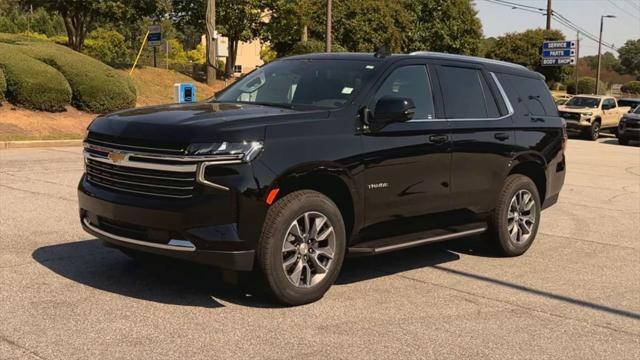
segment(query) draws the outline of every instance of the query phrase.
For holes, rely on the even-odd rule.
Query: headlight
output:
[[[263,146],[262,142],[256,142],[258,141],[250,142],[245,141],[243,142],[229,142],[207,143],[197,143],[189,145],[187,149],[187,155],[200,156],[228,155],[234,157],[234,156],[245,161],[251,161],[259,154]]]
[[[587,112],[589,113],[583,113],[580,115],[585,116],[591,116],[594,114],[591,112]]]

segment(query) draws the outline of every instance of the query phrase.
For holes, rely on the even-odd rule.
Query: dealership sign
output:
[[[542,66],[548,66],[577,65],[577,53],[576,49],[577,41],[569,40],[571,41],[544,41],[542,47]]]
[[[148,46],[153,47],[158,46],[162,44],[162,29],[160,25],[150,25],[148,28],[147,42]]]

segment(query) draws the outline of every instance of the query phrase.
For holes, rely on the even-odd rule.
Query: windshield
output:
[[[569,106],[584,107],[593,108],[597,108],[599,105],[600,99],[596,98],[587,97],[583,97],[575,96],[577,97],[572,97],[565,105]]]
[[[229,87],[216,97],[215,101],[224,102],[230,102],[253,103],[265,105],[290,107],[337,108],[343,106],[355,96],[358,92],[372,77],[375,67],[372,63],[363,61],[337,60],[286,60],[276,61],[256,70]]]

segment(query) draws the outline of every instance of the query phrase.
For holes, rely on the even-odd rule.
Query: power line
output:
[[[631,0],[624,0],[635,9],[639,11],[640,11],[640,5],[637,3],[636,3]]]
[[[635,20],[636,19],[637,19],[636,17],[632,15],[626,10],[619,5],[614,2],[610,0],[608,0],[608,2],[621,11],[622,11],[622,13],[630,17]]]
[[[571,30],[581,32],[586,38],[598,43],[600,38],[574,23],[561,14],[556,11],[552,11],[552,15],[554,19],[564,26]],[[484,1],[503,6],[508,7],[514,10],[528,11],[534,13],[541,15],[546,15],[546,11],[547,10],[530,6],[502,0],[484,0]],[[613,44],[602,42],[604,46],[617,51]]]

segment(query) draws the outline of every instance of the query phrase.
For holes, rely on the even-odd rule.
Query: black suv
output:
[[[518,65],[472,57],[420,52],[406,55],[340,54],[314,54],[281,59],[259,68],[207,101],[188,105],[171,105],[133,109],[99,117],[89,126],[84,153],[86,171],[79,184],[80,221],[85,230],[130,255],[154,253],[213,265],[226,270],[255,271],[278,301],[292,305],[319,300],[337,278],[345,256],[375,254],[486,232],[504,256],[520,256],[531,246],[540,223],[540,211],[556,202],[565,177],[566,130],[542,76]]]

